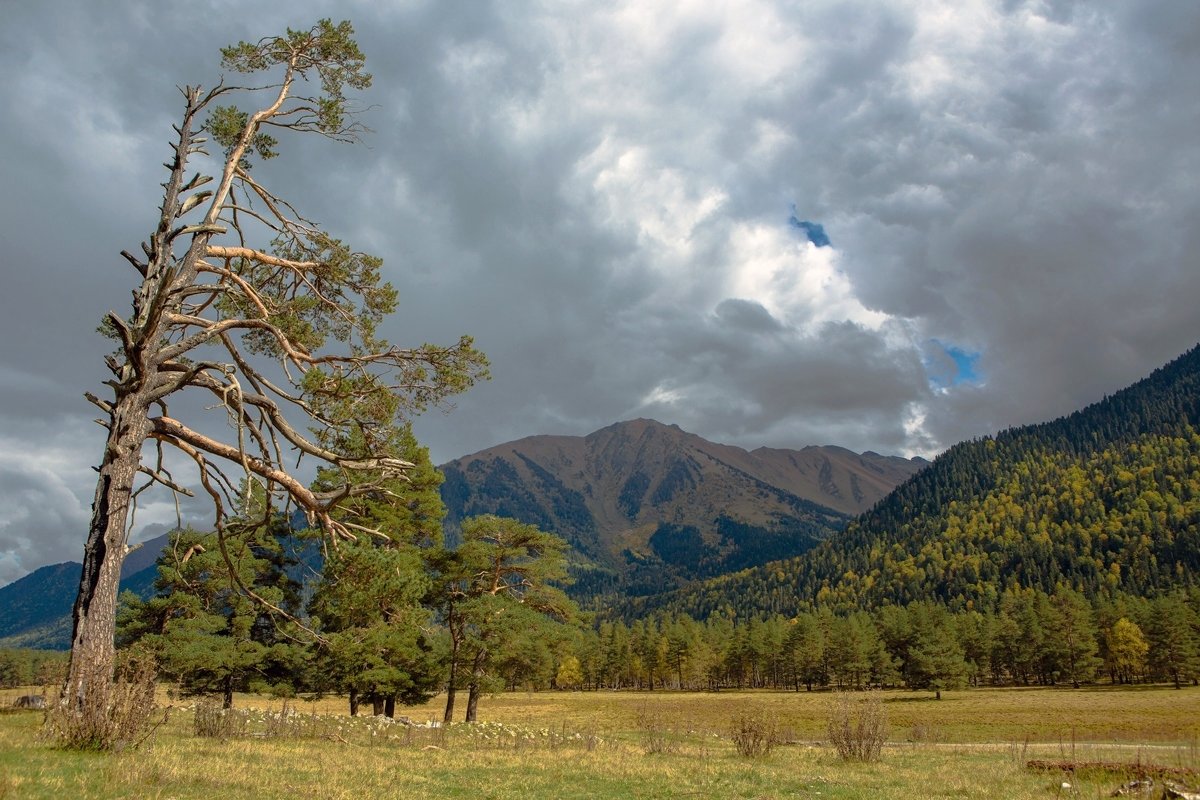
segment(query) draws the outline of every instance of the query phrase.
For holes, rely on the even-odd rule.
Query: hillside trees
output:
[[[1097,630],[1093,620],[1093,611],[1082,595],[1072,590],[1060,587],[1050,599],[1053,611],[1049,636],[1056,642],[1061,674],[1065,680],[1069,680],[1074,688],[1078,688],[1082,682],[1091,682],[1102,663],[1098,657]]]
[[[961,646],[948,625],[937,625],[921,630],[910,653],[910,688],[919,689],[923,688],[934,691],[936,699],[940,700],[942,691],[947,689],[960,688],[966,685],[968,669]]]
[[[217,536],[228,536],[229,509],[238,506],[236,473],[254,477],[267,487],[261,523],[269,522],[281,504],[301,509],[330,536],[351,539],[372,533],[334,516],[336,505],[373,487],[352,476],[370,473],[384,480],[412,466],[389,449],[391,427],[398,419],[465,389],[485,373],[486,362],[467,336],[449,346],[398,347],[379,337],[378,324],[396,306],[396,292],[380,278],[381,261],[327,234],[250,171],[252,161],[276,157],[280,132],[316,134],[337,141],[354,141],[363,130],[347,92],[367,89],[371,81],[349,23],[323,20],[312,27],[222,49],[223,69],[261,77],[261,86],[183,87],[185,103],[171,148],[159,218],[140,255],[122,253],[138,274],[130,314],[107,313],[102,327],[118,346],[109,358],[111,399],[87,393],[108,432],[101,461],[73,622],[72,657],[62,705],[78,745],[110,746],[103,733],[112,678],[116,595],[133,506],[141,492],[155,484],[184,495],[192,492],[169,471],[165,451],[175,450],[194,466],[199,484],[214,506]],[[206,398],[230,434],[218,439],[200,416],[188,423],[172,415],[168,403],[192,393]],[[312,491],[294,476],[295,463],[306,456],[331,466],[341,478],[328,490]],[[214,177],[190,172],[192,161],[206,154],[206,135],[219,149]],[[351,440],[361,445],[355,453],[341,448]],[[142,463],[147,442],[154,457]]]
[[[808,691],[812,691],[814,684],[822,682],[823,666],[825,659],[825,640],[814,614],[801,614],[794,622],[788,633],[785,643],[785,655],[797,690],[802,683]]]
[[[959,611],[927,601],[838,615],[826,606],[788,619],[779,615],[739,622],[717,613],[701,624],[685,614],[656,614],[629,625],[614,619],[573,640],[573,651],[583,667],[583,688],[673,688],[691,690],[731,688],[904,687],[934,692],[971,685],[1016,686],[1084,686],[1102,678],[1116,682],[1200,682],[1200,591],[1176,592],[1153,600],[1118,593],[1089,603],[1079,591],[1060,586],[1052,595],[1033,589],[1006,591],[997,611]]]
[[[67,666],[65,654],[57,651],[28,649],[24,648],[0,648],[0,690],[21,686],[61,684]]]
[[[1130,683],[1142,675],[1146,666],[1146,659],[1149,649],[1141,628],[1137,623],[1123,617],[1116,621],[1108,632],[1107,639],[1108,666],[1115,679],[1121,683]]]

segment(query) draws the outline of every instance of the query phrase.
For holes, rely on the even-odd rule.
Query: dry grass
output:
[[[1024,761],[1037,757],[1101,761],[1142,759],[1183,766],[1199,766],[1200,689],[1095,692],[990,690],[950,693],[940,702],[901,692],[883,693],[894,738],[878,764],[845,763],[821,743],[834,694],[746,693],[695,694],[627,693],[552,693],[500,695],[481,702],[481,716],[498,724],[454,727],[440,739],[413,737],[398,727],[336,718],[317,724],[327,712],[345,714],[344,699],[295,703],[298,712],[314,716],[300,737],[208,739],[193,736],[192,701],[177,702],[171,721],[140,751],[116,754],[65,753],[35,739],[42,715],[30,712],[0,715],[0,798],[242,798],[487,797],[736,797],[909,798],[913,797],[1042,798],[1061,796],[1062,776],[1027,771]],[[741,759],[729,737],[730,723],[749,706],[792,732],[792,742],[759,759]],[[647,755],[637,721],[649,713],[680,736],[676,750]],[[1073,796],[1105,796],[1118,785],[1102,774],[1071,788]],[[940,744],[905,742],[916,722],[939,731]],[[237,707],[280,710],[279,701],[239,695]],[[405,712],[417,721],[440,716],[437,702]]]
[[[1200,740],[1200,688],[1190,687],[1178,691],[1161,687],[1103,689],[975,689],[944,693],[941,701],[934,700],[932,694],[897,691],[880,692],[894,741],[906,741],[914,729],[923,732],[936,731],[936,741],[943,743],[1005,743],[1024,740],[1046,744],[1075,741],[1153,743],[1184,743]],[[722,734],[749,701],[776,722],[785,741],[823,741],[837,695],[832,692],[721,692],[715,693],[632,692],[510,693],[481,699],[480,718],[542,726],[548,725],[613,732],[637,730],[639,717],[651,714],[671,729]],[[428,705],[404,712],[419,720],[441,718],[441,704],[437,698]],[[344,700],[329,699],[319,705],[344,713]]]

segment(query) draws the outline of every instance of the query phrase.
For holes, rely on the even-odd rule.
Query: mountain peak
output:
[[[449,532],[465,517],[485,513],[514,517],[565,537],[587,570],[578,576],[575,591],[580,594],[640,585],[652,591],[700,577],[743,568],[786,553],[800,553],[882,497],[922,466],[902,459],[855,454],[843,448],[807,448],[802,451],[762,448],[752,453],[738,447],[710,442],[675,425],[643,418],[617,422],[585,436],[534,436],[496,446],[441,466],[446,478],[443,490]]]

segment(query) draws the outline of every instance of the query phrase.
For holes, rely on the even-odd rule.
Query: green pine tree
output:
[[[178,682],[183,691],[194,694],[221,694],[225,708],[232,707],[234,691],[255,691],[286,695],[294,693],[303,675],[304,650],[286,629],[292,624],[273,611],[294,617],[299,607],[299,585],[287,574],[292,561],[283,543],[293,533],[281,518],[265,526],[252,527],[243,520],[227,526],[226,536],[186,530],[172,534],[169,544],[157,561],[158,575],[154,583],[155,594],[146,601],[127,591],[118,618],[117,644],[122,647],[137,643],[155,654],[161,673]]]
[[[439,666],[429,634],[430,612],[422,605],[432,586],[425,559],[441,542],[444,511],[438,491],[443,478],[430,461],[428,450],[418,444],[408,424],[395,429],[387,442],[390,456],[412,463],[405,481],[365,472],[362,479],[371,489],[347,498],[340,507],[338,520],[358,536],[329,549],[320,580],[308,609],[321,635],[318,657],[324,685],[349,694],[350,714],[357,714],[360,700],[372,702],[374,712],[393,717],[396,701],[408,705],[422,703],[437,691]],[[318,492],[337,485],[345,478],[322,471],[314,487]],[[364,446],[353,440],[344,444],[352,452]]]

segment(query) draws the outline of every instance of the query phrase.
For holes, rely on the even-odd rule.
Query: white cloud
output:
[[[777,317],[795,326],[809,336],[826,323],[848,321],[876,330],[882,328],[889,316],[866,308],[856,295],[854,286],[838,268],[838,251],[831,247],[818,247],[807,241],[800,241],[795,233],[782,224],[742,223],[734,227],[730,237],[729,258],[729,296],[752,299],[760,303]]]

